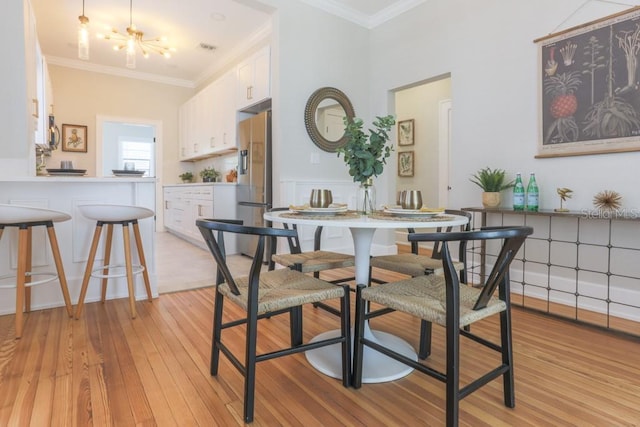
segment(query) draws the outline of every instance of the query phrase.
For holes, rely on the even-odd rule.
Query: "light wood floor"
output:
[[[81,320],[68,319],[63,308],[39,311],[28,314],[22,340],[14,340],[14,315],[0,316],[0,426],[101,426],[114,425],[221,426],[242,425],[242,378],[223,357],[217,378],[208,373],[213,297],[212,288],[201,289],[163,294],[152,302],[137,302],[138,318],[131,321],[126,299],[87,304]],[[514,309],[513,329],[516,370],[516,409],[503,407],[501,381],[496,380],[464,399],[461,404],[461,426],[631,426],[640,424],[640,342],[583,327],[538,314]],[[359,390],[343,388],[339,381],[324,376],[310,367],[302,354],[260,363],[257,374],[255,426],[293,425],[316,426],[436,426],[444,424],[444,384],[415,373],[397,381],[381,384],[366,384]],[[463,341],[461,375],[464,383],[497,359],[476,344]],[[407,316],[397,313],[371,321],[374,328],[397,334],[415,345],[419,324]],[[260,349],[268,350],[288,341],[287,319],[280,316],[262,322],[258,344]],[[337,319],[322,310],[305,308],[305,339],[338,326]],[[444,357],[442,330],[434,327],[434,351],[429,362],[442,369]],[[474,324],[474,330],[496,338],[493,318]],[[181,249],[171,256],[182,258],[182,274],[187,276],[193,254]],[[242,350],[241,335],[229,334],[235,350]]]

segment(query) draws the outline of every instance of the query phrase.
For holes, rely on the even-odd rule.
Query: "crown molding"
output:
[[[373,15],[369,18],[369,22],[370,26],[367,28],[371,29],[376,27],[396,17],[409,10],[410,10],[427,1],[428,0],[402,0],[404,1],[399,1]]]
[[[254,47],[263,44],[271,38],[272,32],[272,21],[270,20],[259,28],[240,43],[236,45],[228,52],[223,56],[214,64],[206,69],[196,77],[195,82],[194,81],[196,87],[204,82],[216,73],[229,67],[235,63],[247,52]]]
[[[425,2],[427,0],[400,0],[395,2],[386,8],[371,16],[358,11],[334,0],[300,0],[311,6],[343,18],[368,29],[372,29],[381,24]]]
[[[63,67],[99,73],[129,78],[142,80],[176,86],[191,88],[197,87],[193,81],[162,76],[150,73],[146,73],[115,67],[94,64],[78,60],[52,56],[46,56],[47,63]]]

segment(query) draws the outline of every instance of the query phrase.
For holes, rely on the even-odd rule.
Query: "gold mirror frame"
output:
[[[316,121],[316,112],[321,102],[327,99],[335,100],[344,110],[346,115],[351,121],[355,116],[354,109],[348,97],[343,92],[338,89],[330,87],[324,87],[315,91],[309,98],[306,105],[304,114],[305,126],[312,141],[321,149],[328,152],[336,152],[338,148],[346,145],[348,139],[344,135],[339,139],[335,141],[329,140],[322,135],[318,129]]]

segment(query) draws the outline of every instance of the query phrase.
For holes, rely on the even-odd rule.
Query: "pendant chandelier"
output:
[[[89,32],[88,30],[89,18],[84,15],[84,0],[82,2],[82,15],[78,16],[79,24],[77,37],[78,47],[78,58],[84,60],[89,60]]]
[[[155,52],[167,58],[171,58],[171,52],[175,52],[175,48],[168,46],[166,37],[159,37],[148,39],[144,39],[144,32],[136,28],[132,20],[132,0],[130,0],[130,21],[129,25],[126,29],[126,34],[121,34],[115,27],[109,35],[98,34],[98,37],[107,40],[114,40],[118,42],[112,49],[119,51],[125,49],[126,55],[126,66],[132,69],[136,69],[136,60],[137,50],[140,50],[144,58],[149,58],[149,52]]]

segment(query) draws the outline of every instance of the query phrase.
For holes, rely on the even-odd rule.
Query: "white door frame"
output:
[[[438,198],[439,206],[448,206],[450,186],[451,146],[451,129],[452,125],[451,121],[452,103],[451,99],[439,101],[439,104],[439,157]]]
[[[96,176],[103,176],[103,131],[105,122],[116,122],[128,124],[146,125],[154,128],[155,145],[155,169],[156,173],[155,182],[155,208],[156,218],[155,227],[157,232],[163,230],[163,209],[158,208],[163,206],[162,198],[163,197],[161,172],[163,163],[162,150],[163,145],[162,140],[163,131],[162,126],[162,121],[151,119],[127,117],[100,115],[96,115]]]

